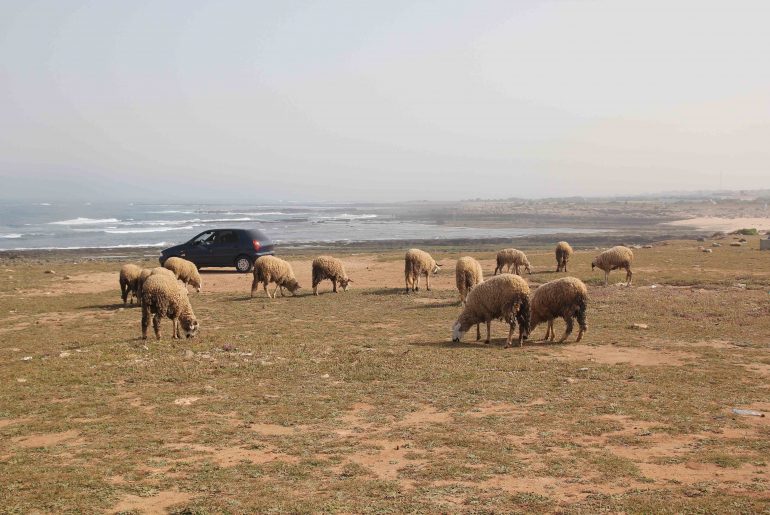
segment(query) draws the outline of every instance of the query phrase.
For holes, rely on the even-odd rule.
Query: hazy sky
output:
[[[770,2],[710,1],[428,1],[147,1],[3,0],[0,4],[0,188],[1,198],[106,198],[190,200],[394,200],[524,196],[594,195],[719,188],[722,173],[725,188],[770,188]]]

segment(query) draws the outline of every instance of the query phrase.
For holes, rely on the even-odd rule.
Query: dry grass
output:
[[[598,287],[603,275],[589,271],[593,251],[577,251],[569,270],[590,284],[589,330],[581,345],[546,345],[534,340],[522,348],[500,349],[506,333],[501,324],[493,325],[493,345],[449,342],[450,327],[459,310],[450,270],[432,292],[404,296],[401,283],[354,289],[344,294],[249,300],[247,291],[221,289],[190,296],[203,328],[200,339],[170,341],[170,322],[164,322],[164,341],[139,341],[139,309],[118,305],[117,272],[113,291],[92,291],[85,285],[59,295],[63,274],[116,271],[115,264],[95,262],[85,264],[6,262],[0,263],[0,509],[5,512],[173,511],[189,513],[302,512],[509,512],[760,512],[770,509],[768,418],[736,417],[731,407],[770,410],[768,385],[770,328],[770,254],[756,251],[757,241],[751,238],[748,248],[715,247],[713,254],[698,253],[695,242],[677,242],[636,251],[634,288]],[[551,248],[527,252],[536,273],[528,277],[534,284],[557,277]],[[376,283],[377,266],[400,266],[401,251],[370,259]],[[440,260],[453,261],[458,255],[446,247],[433,253]],[[487,274],[494,253],[480,252]],[[632,323],[649,324],[649,330],[630,329]]]

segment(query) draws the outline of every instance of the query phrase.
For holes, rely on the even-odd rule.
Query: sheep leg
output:
[[[552,319],[548,321],[546,340],[553,342],[553,341],[555,337],[555,332],[553,326],[554,320]]]
[[[580,327],[576,340],[576,343],[580,342],[585,331],[586,330],[582,327]]]
[[[491,336],[490,338],[491,332],[491,320],[487,320],[486,323],[487,334],[485,342],[486,344],[490,344],[491,340]]]
[[[179,323],[177,318],[173,318],[172,321],[173,327],[173,334],[172,338],[174,339],[178,339],[179,337]]]
[[[149,324],[150,310],[149,306],[143,304],[142,309],[142,318],[141,322],[142,332],[142,339],[145,340],[147,339],[147,332]]]
[[[629,286],[629,288],[632,284],[632,278],[633,274],[629,265],[626,267],[627,275],[627,286]]]
[[[562,337],[559,341],[558,343],[563,343],[571,333],[573,329],[574,322],[572,317],[571,315],[569,316],[565,316],[563,317],[566,323],[566,327],[565,332]]]
[[[258,288],[259,282],[257,278],[254,278],[251,288],[251,296],[253,299],[258,291]]]
[[[605,271],[605,280],[604,285],[605,287],[608,286],[609,271]]]
[[[125,306],[126,302],[127,304],[128,287],[122,282],[120,283],[121,291],[121,297]]]
[[[426,289],[427,291],[431,291],[430,282],[430,272],[428,271],[425,272],[426,280]]]
[[[512,346],[512,341],[515,330],[515,323],[510,323],[508,336],[506,340],[505,348],[508,348]],[[520,345],[521,343],[521,338],[520,340]]]
[[[333,293],[338,293],[337,286],[337,281],[336,279],[332,279],[333,289]]]
[[[280,288],[280,292],[283,298],[284,296],[285,298],[284,289],[282,285],[281,284]]]
[[[420,275],[419,273],[413,275],[413,291],[419,291],[419,287]]]
[[[268,289],[268,284],[265,280],[265,282],[263,282],[263,287],[265,292],[268,297],[268,298],[272,298],[272,297]]]
[[[476,324],[477,332],[476,341],[482,340],[481,339],[481,334],[480,327],[480,323],[478,323]]]
[[[161,339],[161,335],[160,326],[161,318],[159,314],[155,314],[153,317],[153,326],[157,341]]]

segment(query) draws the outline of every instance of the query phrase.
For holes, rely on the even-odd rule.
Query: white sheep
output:
[[[458,259],[455,270],[456,274],[456,285],[460,296],[461,304],[465,305],[466,298],[471,289],[484,280],[482,268],[479,262],[470,256],[466,256]]]
[[[567,272],[567,264],[569,259],[573,253],[573,250],[569,243],[565,241],[559,241],[555,249],[555,253],[557,264],[557,268],[556,272]]]
[[[507,248],[499,251],[496,257],[496,267],[494,273],[496,275],[503,272],[503,268],[507,266],[507,272],[511,273],[511,269],[513,269],[513,274],[520,275],[522,265],[526,271],[531,274],[530,264],[525,254],[519,250],[511,248]]]
[[[200,292],[202,288],[202,283],[200,275],[196,265],[192,262],[179,257],[169,257],[163,264],[164,267],[175,273],[176,277],[184,283],[193,286],[197,292]]]
[[[531,300],[530,307],[531,312],[529,329],[531,333],[539,323],[547,322],[547,331],[544,339],[553,341],[555,337],[553,326],[554,319],[561,317],[566,321],[566,331],[558,343],[563,343],[573,330],[573,318],[577,319],[580,329],[575,342],[580,342],[587,328],[586,321],[586,313],[588,297],[588,292],[586,286],[581,280],[574,277],[566,277],[543,284],[535,290]]]
[[[260,256],[255,262],[253,270],[253,280],[251,290],[251,296],[252,298],[257,294],[258,286],[262,282],[265,292],[270,299],[275,297],[280,287],[281,295],[284,296],[283,288],[287,288],[294,296],[301,287],[296,279],[291,265],[286,261],[271,255]],[[276,285],[272,295],[268,290],[267,285],[273,281]]]
[[[142,289],[142,338],[146,340],[150,316],[152,315],[154,331],[157,339],[161,340],[160,323],[162,317],[169,317],[173,322],[173,338],[181,338],[180,325],[186,337],[190,338],[195,336],[199,328],[199,324],[193,312],[185,286],[179,284],[176,279],[164,274],[156,274],[148,277],[144,282]]]
[[[419,290],[419,283],[420,275],[425,275],[426,279],[426,289],[430,292],[430,274],[436,274],[440,271],[440,267],[428,252],[417,249],[409,249],[405,255],[405,273],[406,293],[409,293],[410,289],[415,292]]]
[[[137,281],[142,270],[139,266],[132,264],[125,264],[120,268],[119,280],[121,291],[121,297],[125,306],[127,302],[129,294],[131,295],[131,304],[134,304],[134,298],[139,298],[137,294]]]
[[[519,342],[521,346],[529,330],[529,296],[530,290],[525,280],[516,275],[504,273],[488,279],[474,287],[467,296],[465,307],[452,327],[452,341],[459,342],[462,336],[472,325],[477,325],[477,340],[481,339],[479,323],[485,322],[487,327],[487,335],[485,343],[490,343],[491,320],[500,319],[508,323],[510,328],[505,347],[511,346],[517,320],[520,326],[519,333]]]
[[[626,278],[627,282],[627,286],[631,286],[633,274],[630,267],[634,257],[632,250],[624,246],[616,246],[600,253],[593,261],[591,265],[592,269],[599,268],[605,272],[605,278],[604,285],[607,286],[610,271],[622,268],[626,270],[627,274]]]
[[[349,284],[353,282],[348,276],[345,270],[344,264],[338,259],[331,256],[319,256],[312,261],[312,285],[314,295],[318,296],[318,286],[320,282],[327,279],[331,281],[333,286],[333,292],[337,294],[337,288],[338,282],[343,291],[346,291]]]

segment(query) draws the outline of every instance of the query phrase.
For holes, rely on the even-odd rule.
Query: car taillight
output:
[[[255,251],[259,251],[261,247],[261,243],[257,240],[253,240],[253,246]]]

